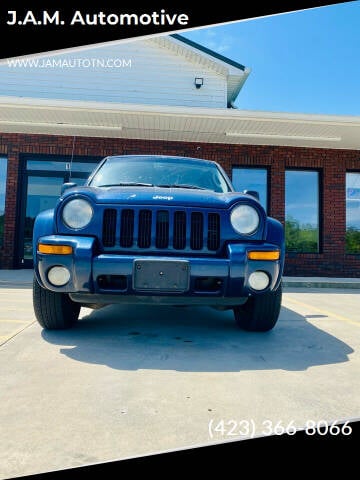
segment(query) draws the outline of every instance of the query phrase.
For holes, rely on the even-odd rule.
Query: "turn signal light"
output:
[[[52,245],[39,243],[38,246],[38,251],[39,253],[50,254],[57,254],[66,255],[71,254],[73,253],[73,249],[71,246],[67,245]]]
[[[280,251],[249,251],[247,255],[249,260],[279,260],[280,256]]]

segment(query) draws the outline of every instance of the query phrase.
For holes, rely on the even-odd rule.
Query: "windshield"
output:
[[[221,171],[215,164],[187,159],[156,158],[146,157],[134,158],[126,157],[122,158],[118,157],[109,157],[102,165],[90,181],[88,185],[101,187],[120,186],[132,186],[174,188],[184,188],[191,189],[210,190],[221,193],[232,191]]]

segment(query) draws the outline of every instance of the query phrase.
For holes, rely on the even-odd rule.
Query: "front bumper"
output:
[[[228,244],[225,258],[197,257],[186,257],[148,256],[113,254],[96,254],[95,239],[91,237],[77,237],[54,235],[39,238],[39,242],[48,245],[68,245],[72,247],[73,253],[69,255],[36,253],[35,273],[39,282],[44,288],[57,292],[69,293],[74,300],[83,303],[134,303],[197,304],[227,306],[241,303],[241,298],[245,301],[248,296],[262,293],[276,289],[281,280],[282,268],[282,259],[271,261],[249,260],[246,255],[249,250],[266,251],[279,250],[278,246],[268,243]],[[143,262],[150,262],[165,262],[160,265],[170,264],[185,265],[188,271],[187,284],[178,290],[172,288],[152,288],[140,287],[136,281],[136,264]],[[70,281],[62,287],[56,287],[48,281],[48,271],[55,266],[65,266],[70,272]],[[248,281],[250,274],[259,270],[264,271],[270,276],[270,285],[264,290],[260,292],[252,290]],[[122,281],[115,282],[103,280],[112,278]]]

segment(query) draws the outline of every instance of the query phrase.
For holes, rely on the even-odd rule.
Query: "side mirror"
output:
[[[260,192],[249,190],[244,190],[244,193],[248,195],[250,195],[257,199],[258,201],[260,200],[259,193]]]
[[[68,189],[74,187],[78,186],[77,185],[76,183],[72,182],[65,182],[67,183],[63,183],[61,189],[61,195]]]

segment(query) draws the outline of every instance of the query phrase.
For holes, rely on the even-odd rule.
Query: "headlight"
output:
[[[91,220],[93,216],[93,211],[92,207],[89,202],[83,199],[75,199],[68,202],[63,209],[62,214],[62,218],[65,224],[69,227],[73,229],[79,229],[83,228],[88,225]]]
[[[241,205],[234,208],[231,214],[231,223],[233,227],[238,233],[243,234],[250,234],[256,231],[259,225],[260,219],[256,209],[248,205]]]

